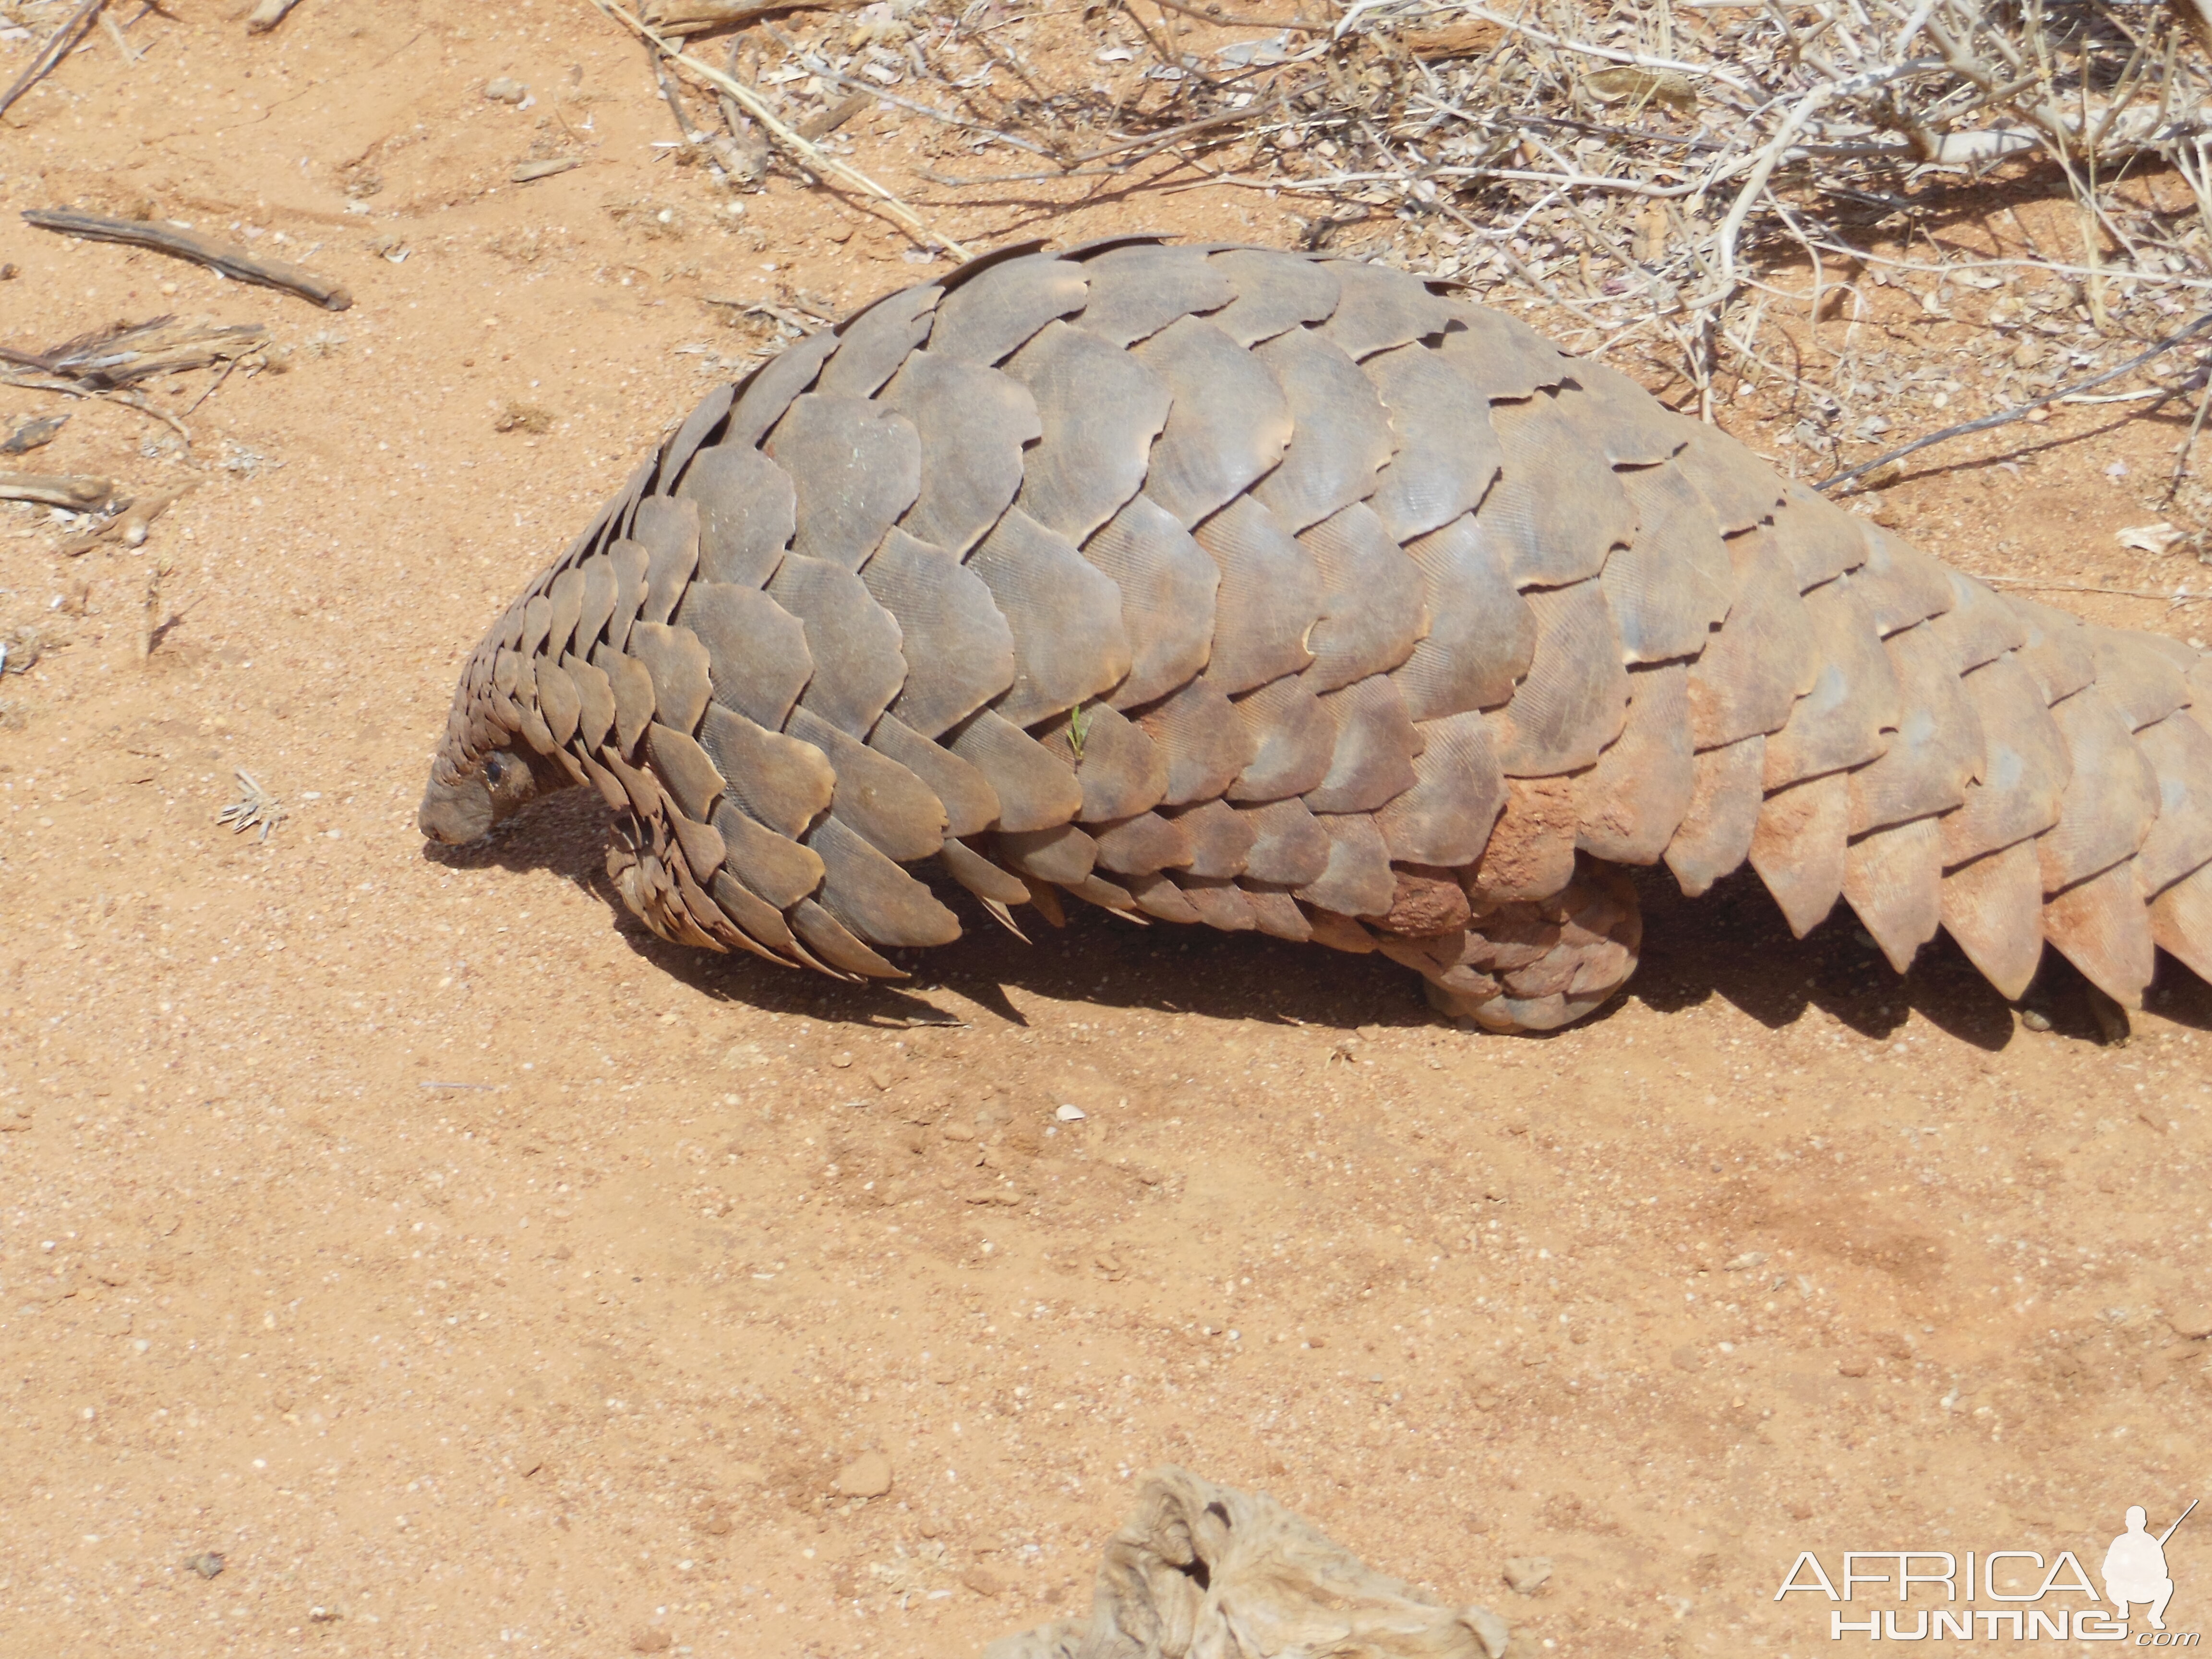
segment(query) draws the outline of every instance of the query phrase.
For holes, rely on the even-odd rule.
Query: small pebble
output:
[[[893,1486],[893,1470],[890,1459],[878,1450],[864,1453],[840,1471],[833,1483],[833,1490],[838,1496],[868,1498],[887,1496]]]
[[[40,419],[28,419],[21,423],[4,441],[0,441],[0,454],[22,454],[42,447],[52,440],[70,417],[65,415]]]
[[[510,77],[501,76],[490,80],[485,86],[483,94],[487,100],[518,105],[527,96],[528,89],[525,84]]]
[[[184,1565],[205,1579],[211,1580],[222,1573],[225,1566],[225,1557],[219,1553],[207,1552],[188,1557]]]
[[[1060,1122],[1071,1122],[1085,1121],[1087,1115],[1082,1109],[1071,1103],[1062,1103],[1056,1109],[1055,1115]]]
[[[1504,1564],[1503,1575],[1505,1582],[1511,1589],[1522,1595],[1534,1595],[1553,1574],[1553,1564],[1549,1557],[1510,1558]]]
[[[2030,1009],[2022,1012],[2020,1017],[2021,1024],[2028,1030],[2038,1032],[2048,1032],[2051,1028],[2051,1023],[2048,1016],[2037,1010]]]
[[[2212,1304],[2197,1304],[2168,1314],[2166,1321],[2178,1336],[2193,1340],[2212,1336]]]

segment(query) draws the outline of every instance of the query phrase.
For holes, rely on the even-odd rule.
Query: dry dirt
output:
[[[34,465],[197,487],[136,550],[65,557],[42,509],[0,515],[0,623],[46,629],[44,659],[0,686],[0,1653],[970,1655],[987,1639],[1082,1604],[1096,1547],[1156,1463],[1274,1492],[1380,1568],[1504,1613],[1521,1654],[1808,1654],[1830,1648],[1826,1601],[1773,1592],[1801,1549],[2075,1550],[2092,1569],[2131,1502],[2163,1526],[2205,1480],[2212,994],[2170,963],[2128,1047],[2105,1046],[2077,977],[2049,969],[2027,1025],[1945,947],[1899,979],[1841,913],[1801,944],[1747,880],[1692,905],[1651,879],[1644,972],[1602,1017],[1547,1041],[1489,1038],[1441,1025],[1388,962],[1084,915],[1025,947],[987,926],[871,993],[660,945],[610,901],[590,792],[562,797],[477,853],[426,849],[411,816],[457,667],[483,628],[675,417],[766,337],[704,295],[842,309],[929,269],[880,219],[781,176],[733,216],[701,170],[676,168],[636,47],[582,5],[307,0],[275,34],[247,38],[234,6],[179,0],[131,21],[131,68],[103,31],[0,124],[0,340],[21,349],[164,310],[268,324],[287,371],[234,375],[173,432],[133,409],[86,403]],[[1885,515],[1969,568],[2167,588],[2190,567],[2119,550],[2113,532],[2152,518],[2179,428],[2119,407],[1960,444],[1887,494]],[[973,244],[1152,227],[1290,243],[1292,203],[1213,188],[949,206],[915,181],[921,123],[865,116],[854,154]],[[357,298],[342,315],[163,258],[31,231],[16,210],[63,204],[177,218],[337,276]],[[2199,1516],[2171,1544],[2179,1631],[2212,1609],[2212,1522]],[[216,827],[241,767],[292,813],[264,843]],[[2192,611],[2060,593],[2102,618],[2189,634]],[[582,168],[520,187],[508,174],[532,153],[586,155]],[[832,1490],[866,1451],[889,1462],[884,1496]],[[1533,1595],[1501,1582],[1508,1559],[1553,1562]],[[159,629],[141,662],[148,574],[163,560]],[[0,388],[7,425],[59,400]],[[483,97],[499,75],[537,89],[523,110]],[[208,389],[201,374],[151,398],[173,413]],[[1755,399],[1730,422],[1767,447]]]

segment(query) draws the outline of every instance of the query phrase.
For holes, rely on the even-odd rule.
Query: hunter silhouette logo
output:
[[[1959,1553],[1933,1550],[1845,1551],[1840,1575],[1832,1577],[1814,1551],[1801,1552],[1774,1595],[1778,1602],[1792,1593],[1809,1593],[1841,1604],[1880,1600],[1910,1604],[1918,1586],[1923,1605],[1905,1610],[1868,1607],[1864,1619],[1852,1619],[1839,1609],[1830,1612],[1830,1640],[1856,1633],[1874,1641],[1929,1639],[2126,1641],[2141,1647],[2197,1647],[2199,1632],[2169,1631],[2165,1619],[2176,1589],[2165,1547],[2197,1505],[2195,1499],[2160,1533],[2150,1532],[2147,1509],[2138,1504],[2125,1510],[2125,1530],[2112,1539],[2101,1562],[2102,1596],[2074,1551],[2063,1549],[2047,1560],[2041,1551],[2014,1549]],[[2147,1629],[2131,1630],[2130,1615],[2138,1607]],[[2080,1603],[2048,1601],[2063,1597],[2080,1597]]]
[[[2101,1568],[2108,1599],[2114,1604],[2116,1619],[2128,1620],[2130,1604],[2140,1602],[2148,1606],[2148,1621],[2154,1632],[2166,1630],[2163,1616],[2175,1589],[2164,1556],[2164,1545],[2197,1505],[2195,1499],[2164,1533],[2154,1539],[2147,1530],[2147,1511],[2141,1506],[2132,1506],[2125,1512],[2126,1531],[2112,1540]]]

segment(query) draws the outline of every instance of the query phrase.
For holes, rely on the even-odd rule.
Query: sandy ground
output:
[[[1025,947],[987,927],[871,993],[662,946],[610,902],[596,802],[577,791],[473,853],[426,850],[411,815],[458,665],[483,626],[704,388],[769,342],[770,327],[708,296],[838,309],[927,273],[926,257],[856,206],[779,177],[733,216],[709,181],[652,148],[672,135],[633,46],[582,6],[307,1],[276,34],[249,40],[229,8],[184,0],[132,22],[133,67],[102,32],[0,125],[0,342],[24,349],[163,310],[268,325],[285,371],[234,375],[174,431],[134,409],[87,403],[32,465],[195,488],[136,550],[69,556],[42,509],[0,509],[0,625],[39,624],[44,659],[0,691],[0,1653],[953,1655],[1085,1603],[1096,1548],[1157,1463],[1273,1492],[1379,1567],[1509,1617],[1518,1655],[1830,1652],[1826,1601],[1772,1594],[1800,1550],[2075,1550],[2093,1571],[2129,1503],[2163,1526],[2205,1480],[2212,994],[2170,963],[2129,1046],[2102,1045],[2078,977],[2048,969],[2027,1026],[1946,947],[1899,979],[1841,913],[1801,944],[1747,881],[1693,904],[1649,881],[1646,968],[1605,1016],[1547,1041],[1484,1038],[1440,1025],[1389,963],[1085,915]],[[2177,429],[2104,409],[1987,440],[1887,493],[1884,514],[1966,567],[2124,586],[2177,580],[2112,533],[2151,517]],[[338,315],[167,258],[30,231],[15,211],[61,204],[176,218],[337,276],[358,301]],[[931,207],[966,241],[1157,226],[1289,243],[1288,207],[1253,192],[1115,191],[1085,203]],[[857,161],[906,186],[936,132],[876,115],[848,127]],[[2212,1522],[2194,1517],[2170,1544],[2177,1631],[2212,1611]],[[216,827],[242,766],[291,809],[265,842]],[[2191,611],[2063,594],[2105,619],[2189,632]],[[584,155],[582,168],[521,187],[508,174],[532,155]],[[852,1470],[872,1450],[889,1462],[888,1492],[851,1497]],[[141,661],[149,574],[165,562],[152,655]],[[204,373],[150,396],[173,415],[209,388]],[[1502,1582],[1507,1560],[1553,1564],[1529,1595]],[[60,404],[0,388],[0,424]],[[502,75],[536,90],[522,110],[482,96]]]

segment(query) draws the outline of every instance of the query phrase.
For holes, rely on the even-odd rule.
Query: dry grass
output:
[[[1162,0],[1014,9],[983,0],[955,12],[894,0],[848,14],[750,23],[721,40],[692,36],[688,55],[726,54],[726,72],[782,126],[818,131],[828,158],[856,90],[934,122],[929,179],[951,203],[1093,180],[1097,189],[1224,184],[1310,199],[1309,244],[1342,241],[1515,304],[1573,349],[1621,359],[1705,417],[1754,385],[1790,405],[1795,469],[1820,478],[1880,454],[1903,396],[1972,416],[2049,397],[2176,334],[2212,284],[2212,62],[2195,2],[1826,0],[1816,6],[1536,3],[1515,11],[1413,0],[1277,0],[1260,11]],[[1986,325],[1972,368],[1895,361],[1850,326],[1877,301]],[[2155,408],[2203,386],[2203,346],[2163,354],[2100,398]],[[2035,239],[2015,211],[2005,246],[1954,232],[2024,198],[2063,203],[2065,234]],[[761,140],[726,95],[726,134],[684,133],[733,190],[757,178],[720,160]],[[2177,465],[2178,512],[2208,512]],[[1840,341],[1805,338],[1817,319],[1841,319]]]

